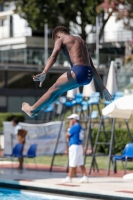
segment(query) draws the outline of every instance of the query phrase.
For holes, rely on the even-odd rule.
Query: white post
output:
[[[96,17],[96,55],[97,65],[99,68],[99,19],[97,15]]]
[[[48,57],[48,25],[46,22],[44,25],[44,66],[46,64]]]

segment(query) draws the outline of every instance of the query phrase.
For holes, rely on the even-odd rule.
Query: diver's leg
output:
[[[65,92],[70,89],[73,88],[79,87],[78,83],[77,83],[75,75],[73,71],[71,71],[71,77],[68,78],[67,72],[60,76],[55,83],[36,103],[32,106],[31,106],[27,103],[23,103],[22,106],[22,110],[27,113],[30,117],[37,115],[36,112],[37,114],[40,110],[48,105],[53,102],[57,99]]]

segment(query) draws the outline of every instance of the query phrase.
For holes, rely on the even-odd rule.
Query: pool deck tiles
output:
[[[8,169],[1,168],[0,171],[0,187],[6,187],[28,190],[44,192],[49,193],[63,194],[64,195],[84,197],[85,199],[89,199],[89,197],[110,200],[118,200],[116,199],[125,200],[131,199],[133,200],[133,180],[125,180],[122,176],[120,177],[108,177],[104,175],[105,176],[96,176],[90,175],[89,178],[89,183],[79,183],[80,177],[81,179],[81,175],[79,172],[78,177],[74,177],[72,183],[67,183],[63,184],[62,185],[61,180],[67,176],[67,172],[51,172],[47,171],[37,170],[36,171],[32,169],[28,170],[24,170],[24,172],[23,173],[19,173],[17,169],[12,169],[6,168]]]

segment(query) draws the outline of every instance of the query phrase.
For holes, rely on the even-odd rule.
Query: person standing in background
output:
[[[23,152],[25,143],[25,139],[27,134],[27,131],[23,129],[19,129],[21,130],[18,130],[17,136],[18,140],[19,143],[23,144],[23,145],[22,154]],[[23,160],[24,162],[23,157],[19,158],[18,157],[19,163],[19,167],[18,168],[21,173],[23,169]]]
[[[81,125],[80,126],[79,118],[80,120],[79,115],[75,114],[73,114],[68,117],[69,121],[70,119],[69,124],[69,128],[67,133],[66,134],[66,138],[69,143],[69,173],[67,177],[63,180],[62,179],[62,183],[68,183],[72,182],[72,178],[77,166],[80,166],[83,176],[80,181],[80,183],[87,183],[88,181],[88,179],[86,171],[84,164],[84,160],[83,151],[82,141],[84,137],[84,132]]]

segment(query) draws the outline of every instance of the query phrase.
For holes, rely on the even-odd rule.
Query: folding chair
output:
[[[112,100],[110,101],[104,101],[104,105],[106,106],[113,102],[115,100],[121,97],[123,97],[123,92],[119,91],[115,92],[116,93],[112,96]]]
[[[53,117],[52,116],[54,109],[52,104],[51,104],[47,106],[43,111],[45,119],[45,122],[49,122],[51,120],[49,119]],[[52,120],[53,120],[53,119],[52,118]]]
[[[116,161],[122,161],[122,163],[125,162],[124,167],[124,174],[126,174],[126,171],[127,161],[133,161],[133,143],[128,143],[125,147],[123,151],[122,155],[117,155],[113,156],[113,167],[115,167]]]
[[[17,157],[18,158],[22,157],[23,144],[21,143],[15,145],[11,154],[4,154],[4,157],[11,157],[11,162],[12,160],[12,158]],[[12,164],[12,170],[13,168],[13,162]]]
[[[37,144],[32,144],[29,148],[27,152],[28,153],[22,156],[25,158],[27,158],[27,166],[28,166],[28,158],[34,158],[34,162],[36,165],[36,170],[37,168],[36,158],[35,160],[36,156],[37,146]],[[28,168],[28,167],[27,167],[27,168]]]

